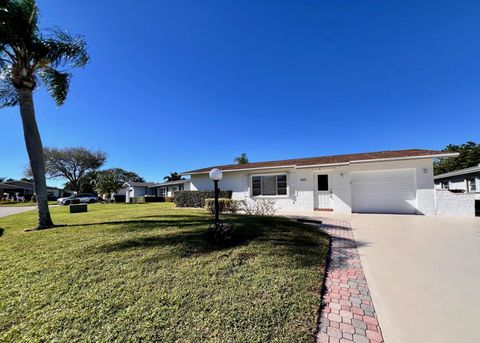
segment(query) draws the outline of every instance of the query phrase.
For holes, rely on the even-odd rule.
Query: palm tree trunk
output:
[[[38,225],[37,229],[42,229],[52,227],[53,225],[48,206],[48,197],[45,174],[45,163],[43,153],[43,147],[36,121],[33,100],[32,90],[27,88],[18,89],[20,110],[24,133],[24,137],[29,158],[33,179],[34,190],[36,197],[38,209]]]

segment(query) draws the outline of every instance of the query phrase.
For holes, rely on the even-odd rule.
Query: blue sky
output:
[[[107,167],[119,167],[137,172],[150,181],[160,181],[169,171],[182,171],[210,165],[231,163],[234,157],[244,152],[255,161],[417,147],[439,149],[450,143],[462,143],[468,140],[479,141],[480,75],[480,1],[338,1],[218,0],[144,1],[139,2],[39,0],[43,26],[58,26],[86,36],[92,61],[84,70],[75,70],[70,94],[66,104],[58,109],[43,89],[35,93],[37,116],[44,145],[53,147],[78,146],[104,150],[108,155]],[[21,177],[27,160],[18,108],[1,110],[0,176]]]

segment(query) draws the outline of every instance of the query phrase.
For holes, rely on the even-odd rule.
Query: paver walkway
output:
[[[349,342],[362,343],[377,343],[384,342],[361,263],[353,233],[349,222],[332,218],[322,218],[323,223],[320,227],[332,236],[330,259],[328,264],[317,339],[317,343],[345,343]]]

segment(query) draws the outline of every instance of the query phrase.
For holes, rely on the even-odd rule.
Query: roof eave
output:
[[[446,178],[454,176],[458,176],[470,174],[478,172],[480,172],[480,166],[475,167],[467,168],[450,172],[437,175],[434,176],[434,179],[439,179]]]
[[[349,162],[353,164],[358,163],[378,162],[385,161],[406,160],[417,159],[438,158],[456,157],[460,154],[458,153],[447,153],[443,154],[426,155],[412,156],[401,157],[387,158],[373,159],[359,160],[355,160]]]
[[[386,161],[405,160],[417,159],[436,158],[456,157],[460,154],[455,152],[456,153],[450,153],[429,155],[409,156],[405,157],[383,158],[377,159],[355,160],[347,162],[332,163],[324,164],[302,165],[288,165],[268,167],[255,167],[251,168],[231,169],[224,169],[221,171],[225,173],[230,172],[235,172],[255,170],[276,169],[293,168],[298,169],[339,166],[359,163],[378,162]],[[208,174],[210,171],[199,171],[197,172],[194,171],[190,172],[183,172],[179,174],[183,176]]]

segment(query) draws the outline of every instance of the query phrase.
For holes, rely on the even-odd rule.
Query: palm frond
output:
[[[34,40],[38,32],[38,11],[35,0],[0,0],[0,45],[12,45],[28,47],[30,42]]]
[[[49,37],[41,39],[37,44],[37,48],[35,50],[36,57],[40,62],[40,64],[49,64],[52,68],[67,67],[83,67],[89,62],[89,56],[86,49],[86,42],[84,37],[80,35],[72,35],[65,31],[55,29],[49,31]]]
[[[46,87],[49,92],[55,100],[56,104],[60,107],[65,101],[68,93],[70,82],[71,74],[65,72],[61,72],[55,69],[51,68],[45,68],[40,72],[40,76]]]
[[[35,0],[0,0],[0,73],[10,70],[14,70],[16,74],[8,79],[17,88],[25,87],[34,89],[38,78],[42,80],[49,92],[54,98],[58,106],[65,102],[69,88],[71,74],[66,71],[70,68],[83,67],[89,62],[89,56],[86,49],[86,42],[83,36],[70,34],[59,29],[53,29],[40,32],[38,25],[38,12]],[[0,102],[4,99],[14,99],[8,96],[14,94],[2,87]],[[15,103],[9,100],[7,104]]]
[[[18,105],[19,100],[17,91],[13,86],[13,85],[10,80],[6,79],[0,79],[0,108],[10,107]]]

